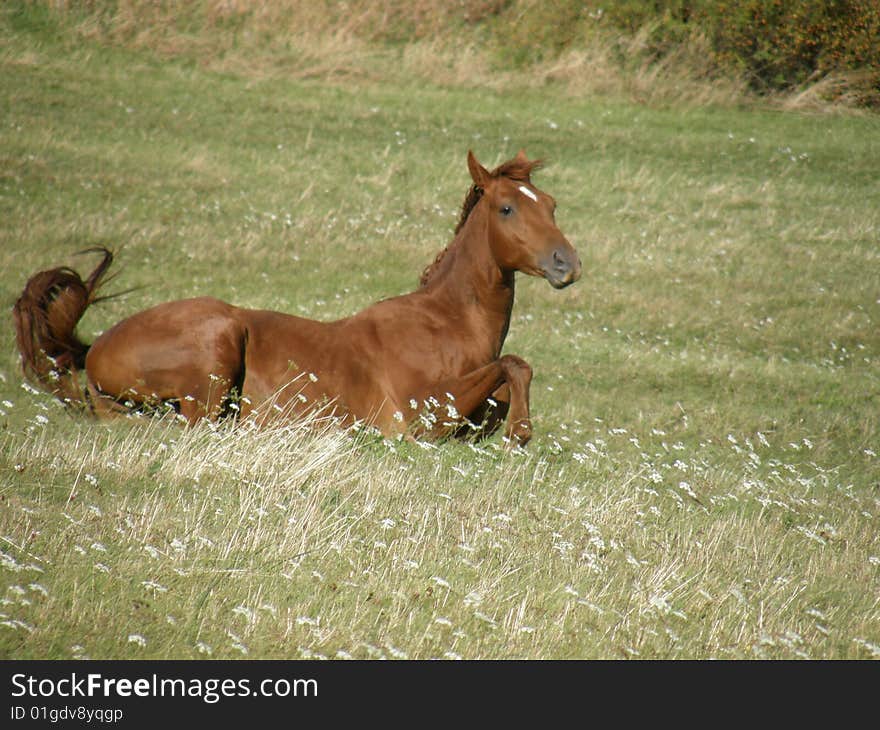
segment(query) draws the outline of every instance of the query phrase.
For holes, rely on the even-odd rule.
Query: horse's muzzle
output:
[[[582,269],[581,262],[575,251],[570,245],[557,247],[548,258],[542,269],[545,278],[555,289],[562,289],[578,280],[581,275]]]

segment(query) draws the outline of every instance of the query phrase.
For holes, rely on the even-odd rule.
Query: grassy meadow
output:
[[[0,337],[0,658],[410,658],[877,659],[880,651],[880,118],[866,114],[798,114],[755,104],[636,103],[626,95],[574,93],[570,83],[512,77],[484,86],[415,72],[430,56],[360,56],[370,73],[340,73],[288,48],[270,63],[241,56],[210,64],[137,43],[111,43],[42,5],[15,2],[0,6],[0,296],[7,311]],[[78,328],[86,342],[126,315],[166,300],[209,294],[237,304],[332,320],[416,287],[420,272],[450,239],[468,184],[467,149],[489,167],[522,149],[548,162],[533,180],[558,200],[557,222],[582,256],[584,276],[564,292],[521,276],[506,350],[531,362],[534,439],[525,450],[506,452],[498,436],[479,445],[388,442],[373,434],[317,430],[305,424],[262,430],[204,425],[188,430],[159,419],[133,418],[98,423],[69,412],[22,381],[9,311],[31,273],[63,264],[88,272],[94,259],[75,252],[98,244],[116,250],[114,289],[137,289],[89,310]]]

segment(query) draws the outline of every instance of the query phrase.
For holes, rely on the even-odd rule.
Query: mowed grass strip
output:
[[[27,24],[0,13],[0,287],[9,307],[34,271],[62,264],[89,266],[73,252],[99,243],[117,249],[120,276],[111,287],[141,289],[88,311],[79,330],[86,340],[133,311],[173,298],[211,294],[235,303],[327,319],[349,315],[377,299],[413,289],[424,265],[448,242],[467,186],[466,149],[493,165],[523,148],[549,162],[534,180],[559,200],[558,221],[585,261],[584,279],[563,293],[522,276],[507,349],[532,363],[536,437],[525,453],[504,453],[499,444],[422,446],[301,427],[256,431],[135,419],[97,424],[65,412],[47,396],[23,388],[10,322],[0,333],[0,656],[11,658],[279,657],[646,658],[760,657],[867,658],[880,656],[878,510],[878,378],[880,298],[877,119],[869,116],[804,116],[757,110],[640,107],[612,99],[572,99],[554,86],[488,92],[415,83],[287,79],[281,74],[221,73],[86,41],[53,22]]]

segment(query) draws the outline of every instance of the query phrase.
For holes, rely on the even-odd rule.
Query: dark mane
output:
[[[542,160],[528,161],[521,154],[517,157],[502,164],[492,171],[489,175],[494,179],[504,177],[516,182],[530,183],[530,173],[541,166]],[[469,190],[463,202],[459,221],[454,231],[456,237],[464,226],[471,212],[482,197],[483,189],[474,184]],[[455,239],[454,237],[452,242],[439,252],[432,263],[427,266],[421,274],[419,283],[420,287],[425,287],[439,266]]]

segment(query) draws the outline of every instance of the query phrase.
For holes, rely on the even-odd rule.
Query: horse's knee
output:
[[[500,360],[502,367],[509,382],[513,381],[524,386],[528,386],[531,381],[533,373],[531,366],[523,359],[515,355],[504,355]]]

